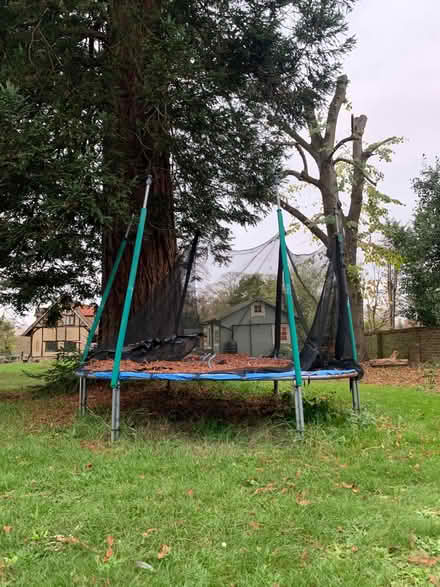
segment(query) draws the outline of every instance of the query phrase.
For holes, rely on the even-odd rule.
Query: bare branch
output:
[[[349,81],[347,75],[343,75],[338,78],[334,95],[329,107],[327,119],[326,130],[324,140],[327,147],[332,148],[335,142],[336,126],[341,106],[346,101],[346,92]]]
[[[362,167],[361,165],[357,164],[352,160],[340,157],[335,160],[334,163],[343,162],[351,165],[361,173],[366,180],[367,180],[375,187],[377,186],[377,182],[370,177],[365,171]]]
[[[319,239],[327,248],[328,244],[328,238],[326,234],[312,221],[303,214],[297,209],[293,207],[285,201],[281,199],[281,207],[293,216],[309,229],[311,233]]]
[[[291,176],[295,177],[301,181],[314,185],[320,189],[322,188],[321,184],[319,180],[309,175],[304,171],[300,172],[296,171],[297,170],[285,169],[282,174],[284,178],[290,176]]]
[[[320,132],[318,120],[315,112],[313,108],[305,108],[305,116],[307,123],[312,147],[315,152],[318,153],[321,151],[323,138]],[[317,158],[314,159],[318,160]]]
[[[308,177],[308,166],[306,156],[303,149],[298,143],[294,143],[293,147],[294,146],[300,155],[302,159],[304,167],[304,172]]]
[[[270,121],[276,123],[280,129],[288,135],[305,150],[313,157],[316,159],[316,155],[313,151],[312,146],[296,131],[287,124],[287,123],[277,116],[271,116]]]
[[[331,152],[328,156],[328,161],[329,161],[339,148],[348,142],[352,141],[357,139],[358,137],[352,135],[349,137],[347,137],[338,142]]]
[[[363,155],[364,158],[367,159],[375,154],[376,151],[382,146],[388,143],[398,140],[398,137],[393,136],[378,142],[374,143],[370,145],[364,150]]]

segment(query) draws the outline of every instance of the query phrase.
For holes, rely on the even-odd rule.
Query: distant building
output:
[[[34,358],[55,358],[59,352],[69,353],[80,352],[84,349],[88,334],[93,321],[95,310],[94,306],[73,306],[69,309],[64,311],[54,325],[50,320],[50,311],[54,306],[48,308],[37,310],[35,320],[24,332],[22,336],[30,337],[30,356]]]
[[[275,306],[262,299],[256,298],[235,306],[210,320],[203,323],[203,348],[212,349],[215,353],[228,352],[236,345],[237,353],[245,353],[251,356],[263,356],[268,355],[273,351],[275,339]],[[281,321],[281,344],[290,344],[290,336],[287,313],[282,310]]]

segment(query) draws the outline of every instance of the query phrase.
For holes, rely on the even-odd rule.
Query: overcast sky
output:
[[[356,49],[346,58],[343,71],[351,79],[348,94],[355,115],[365,114],[368,118],[365,136],[367,142],[373,142],[389,136],[404,136],[407,142],[396,146],[393,161],[380,166],[386,177],[378,187],[381,191],[403,202],[405,207],[393,207],[392,215],[402,221],[410,220],[415,196],[411,189],[411,179],[418,175],[422,166],[423,152],[431,162],[440,151],[439,124],[440,86],[440,0],[359,0],[350,18],[350,29],[357,39]],[[276,231],[276,219],[274,214],[255,229],[237,229],[234,249],[251,246],[261,242]],[[295,251],[300,253],[303,246],[310,250],[310,245],[305,237],[298,239]],[[350,134],[348,115],[340,129],[341,138]],[[285,213],[286,223],[289,216]]]

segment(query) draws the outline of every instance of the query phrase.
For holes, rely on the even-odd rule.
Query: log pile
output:
[[[408,365],[408,359],[398,359],[398,351],[394,350],[390,357],[386,358],[370,360],[369,365],[373,367],[399,367]]]

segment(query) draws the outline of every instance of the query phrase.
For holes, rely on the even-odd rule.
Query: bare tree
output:
[[[339,203],[339,193],[337,171],[336,167],[338,163],[343,163],[352,167],[349,208],[345,213],[341,210],[341,215],[345,231],[345,258],[348,267],[356,267],[358,259],[358,247],[359,227],[366,181],[376,186],[376,178],[369,175],[368,162],[373,156],[378,154],[385,145],[399,141],[398,137],[392,137],[364,146],[363,140],[367,119],[365,115],[351,117],[351,134],[340,141],[336,141],[338,120],[342,105],[347,101],[347,88],[349,81],[347,75],[341,75],[337,81],[335,91],[327,111],[325,121],[321,124],[317,112],[311,107],[306,113],[308,138],[306,139],[283,119],[275,117],[275,121],[289,138],[288,146],[296,150],[302,163],[302,170],[288,169],[284,170],[284,177],[293,177],[302,182],[315,186],[321,192],[322,210],[326,223],[326,231],[322,230],[316,223],[287,201],[282,201],[282,207],[309,229],[312,234],[328,246],[331,238],[335,236],[336,229],[334,215]],[[348,271],[348,280],[352,303],[353,317],[360,359],[366,357],[366,347],[363,335],[364,331],[363,301],[361,283],[356,271]],[[309,162],[315,162],[318,172],[314,177],[309,170]],[[351,142],[351,156],[347,156],[343,147]]]

